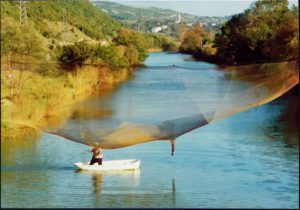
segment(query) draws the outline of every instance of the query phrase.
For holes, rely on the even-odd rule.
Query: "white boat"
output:
[[[114,160],[104,161],[103,160],[102,165],[98,165],[98,163],[92,164],[94,165],[89,165],[90,162],[84,162],[86,163],[81,162],[77,162],[74,164],[78,169],[85,170],[102,171],[121,170],[131,170],[138,169],[140,166],[140,160],[138,159],[128,159],[126,160]]]

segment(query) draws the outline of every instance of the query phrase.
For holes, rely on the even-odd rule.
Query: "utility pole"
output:
[[[28,24],[27,12],[26,5],[26,1],[24,0],[20,0],[19,3],[19,10],[20,12],[19,21],[21,28],[22,33],[27,37],[24,41],[28,41],[28,29],[27,30],[23,30],[27,28]],[[24,61],[24,53],[28,53],[31,54],[31,47],[32,46],[27,46],[25,50],[22,54],[21,56],[22,60],[22,64],[20,70],[18,86],[18,88],[16,91],[16,96],[18,97],[20,95],[21,83],[22,74],[25,68]],[[14,77],[12,70],[11,73],[11,86],[13,83],[13,81],[12,81]],[[12,96],[12,89],[11,91],[11,98]],[[16,85],[14,85],[14,88],[16,88]],[[30,45],[30,41],[29,44]]]
[[[20,0],[19,8],[20,12],[20,17],[19,22],[20,20],[20,25],[23,26],[28,24],[27,15],[26,5],[26,1],[24,0]]]

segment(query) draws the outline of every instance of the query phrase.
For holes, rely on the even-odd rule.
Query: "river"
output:
[[[141,159],[141,169],[134,171],[93,173],[77,171],[72,164],[78,161],[89,160],[90,156],[85,145],[43,132],[39,140],[25,140],[21,142],[1,141],[1,207],[35,207],[112,208],[132,207],[149,208],[176,208],[180,207],[195,208],[297,208],[299,204],[299,135],[298,130],[290,131],[292,121],[282,117],[288,108],[290,98],[282,97],[271,102],[228,117],[190,132],[177,138],[175,155],[171,156],[170,143],[165,141],[155,141],[113,150],[104,150],[104,159],[126,159],[137,158]],[[157,73],[156,68],[170,68],[176,66],[186,70],[188,74],[193,74],[195,68],[209,70],[205,73],[211,78],[218,78],[221,73],[214,64],[189,60],[189,56],[179,54],[151,53],[145,62],[145,66],[136,71],[131,79],[114,89],[92,97],[88,101],[104,102],[109,96],[113,108],[125,107],[123,96],[133,88],[133,84],[139,84],[140,78],[153,78]],[[169,85],[160,88],[149,84],[144,89],[167,91],[175,87]],[[155,110],[146,110],[143,116],[153,116],[150,121],[155,121]],[[167,72],[163,77],[173,76]],[[128,106],[128,112],[134,112]],[[172,70],[173,75],[177,72]]]

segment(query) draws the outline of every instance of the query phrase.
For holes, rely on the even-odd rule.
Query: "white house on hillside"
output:
[[[151,30],[153,33],[157,33],[164,30],[168,28],[168,26],[166,25],[162,25],[164,26],[158,26],[151,29]]]

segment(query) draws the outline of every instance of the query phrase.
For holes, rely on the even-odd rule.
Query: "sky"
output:
[[[150,7],[150,6],[168,9],[184,13],[187,13],[200,16],[223,16],[237,14],[242,12],[250,6],[254,1],[248,0],[211,0],[213,1],[205,0],[149,0],[109,0],[115,2],[120,3],[131,6],[140,7]],[[298,1],[290,1],[290,4],[294,4],[298,5]]]

